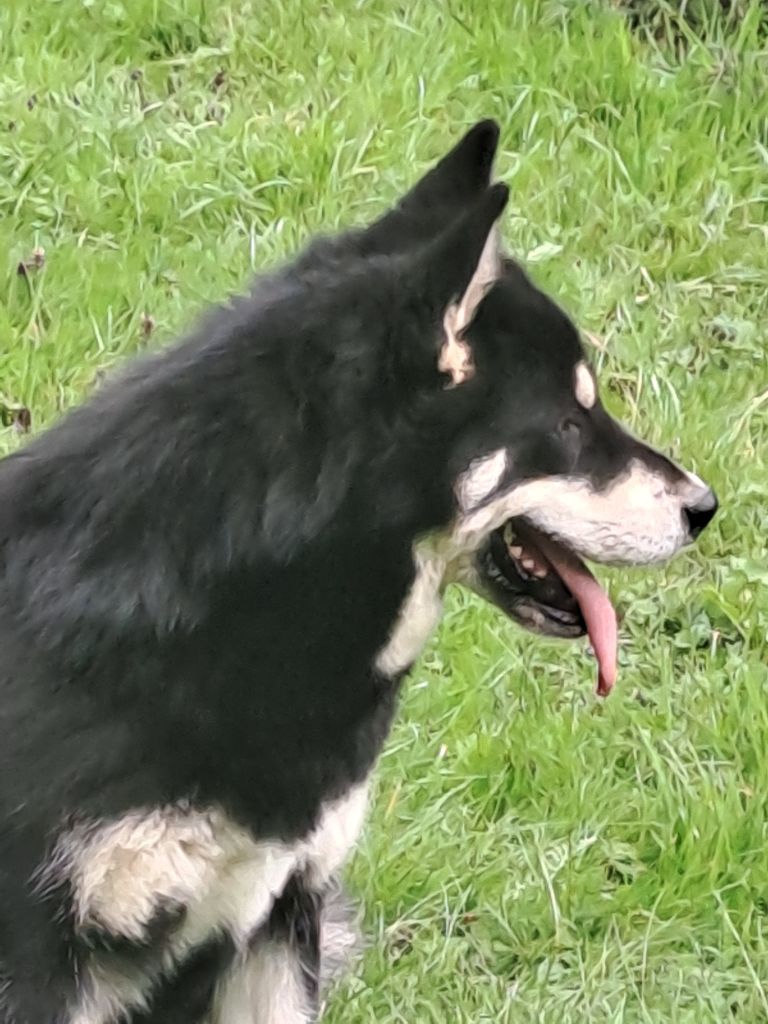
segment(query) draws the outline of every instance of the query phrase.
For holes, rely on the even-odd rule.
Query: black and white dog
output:
[[[399,685],[439,621],[443,590],[451,581],[469,585],[533,631],[570,638],[589,632],[599,662],[599,690],[607,692],[615,678],[616,619],[608,599],[582,561],[647,564],[668,558],[694,538],[715,514],[715,495],[700,480],[628,434],[605,412],[574,326],[499,248],[496,230],[508,189],[490,181],[498,128],[480,123],[391,211],[369,228],[313,244],[295,263],[258,281],[249,295],[217,311],[182,343],[137,362],[61,423],[0,464],[0,1022],[20,1024],[304,1024],[316,1018],[328,893],[362,826],[368,779],[395,712]]]

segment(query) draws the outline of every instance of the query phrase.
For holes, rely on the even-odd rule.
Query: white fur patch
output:
[[[76,924],[80,928],[99,926],[114,934],[141,942],[156,911],[164,905],[178,905],[186,913],[150,965],[117,967],[112,957],[108,966],[95,955],[83,973],[78,1005],[72,1009],[69,1024],[110,1024],[126,1009],[143,1007],[155,980],[164,972],[170,973],[196,945],[226,930],[245,955],[250,937],[264,922],[293,872],[305,872],[310,882],[323,887],[340,868],[357,840],[366,813],[367,787],[363,783],[324,807],[315,830],[300,842],[257,841],[218,810],[201,811],[180,807],[129,813],[114,823],[77,827],[60,840],[53,859],[41,876],[40,889],[65,876],[72,886]],[[245,982],[232,980],[232,992],[247,991],[260,971],[249,964]],[[232,1024],[241,1018],[222,1017],[222,1024]],[[275,1015],[264,1020],[279,1022],[285,1019]]]
[[[688,541],[688,533],[682,518],[682,508],[691,501],[692,484],[684,477],[684,485],[675,488],[662,473],[655,473],[636,460],[611,486],[601,491],[596,490],[583,478],[551,477],[522,483],[476,512],[461,518],[456,525],[451,540],[456,553],[477,549],[490,531],[500,526],[510,517],[524,515],[538,528],[563,541],[580,554],[595,561],[619,564],[642,564],[660,561],[672,556]]]
[[[220,983],[215,1003],[215,1010],[208,1024],[260,1024],[301,1024],[314,1019],[307,1008],[299,968],[288,949],[283,945],[272,943],[262,945],[241,954]],[[334,983],[360,949],[360,937],[337,885],[331,892],[324,906],[321,919],[321,992]]]
[[[364,823],[367,809],[368,789],[366,782],[351,789],[346,795],[325,808],[318,825],[307,841],[303,857],[308,869],[310,883],[324,888],[343,865],[357,842]]]
[[[149,812],[134,812],[107,826],[75,828],[61,844],[57,852],[70,879],[74,898],[74,914],[77,927],[98,926],[135,941],[143,940],[146,926],[161,900],[167,904],[185,905],[209,888],[226,856],[217,835],[223,835],[222,823],[213,821],[213,816],[174,808]]]
[[[443,607],[442,595],[446,568],[445,559],[441,557],[435,546],[427,540],[416,545],[414,552],[416,575],[410,591],[404,601],[387,643],[376,657],[375,668],[385,676],[392,677],[409,668],[419,656],[440,621]]]
[[[575,366],[573,379],[574,387],[574,391],[577,402],[585,409],[589,410],[594,406],[597,398],[597,388],[595,379],[593,374],[585,362],[581,361]]]
[[[460,508],[467,512],[482,502],[497,489],[507,469],[507,452],[503,447],[482,458],[473,461],[459,479],[456,489],[457,496]]]
[[[438,368],[440,372],[450,374],[451,380],[449,386],[455,386],[471,379],[475,371],[474,361],[469,343],[460,337],[456,324],[457,320],[456,307],[450,307],[445,316],[443,324],[445,339],[438,358]]]
[[[72,887],[76,925],[80,928],[95,926],[139,942],[158,907],[177,905],[186,909],[184,924],[175,943],[180,952],[210,935],[217,928],[226,926],[236,938],[249,935],[254,923],[262,920],[302,855],[301,843],[259,842],[217,810],[199,811],[178,806],[146,812],[131,812],[112,824],[76,828],[61,840],[47,875],[67,875]]]
[[[252,951],[246,951],[220,986],[210,1024],[308,1024],[313,1018],[307,1002],[300,966],[294,953],[286,944],[266,943]]]
[[[498,279],[501,272],[498,231],[494,224],[489,234],[472,277],[463,295],[458,302],[450,305],[445,312],[443,320],[444,341],[439,355],[438,366],[439,370],[450,374],[452,387],[472,378],[475,370],[471,347],[463,336],[484,296]]]
[[[126,1009],[143,1008],[156,979],[182,961],[191,949],[225,928],[243,945],[254,929],[265,920],[275,899],[301,861],[302,846],[275,842],[257,842],[218,811],[202,812],[173,808],[145,813],[133,812],[113,824],[92,827],[87,838],[76,831],[65,837],[48,872],[65,873],[72,881],[76,922],[81,927],[98,925],[117,935],[141,941],[156,910],[166,901],[184,906],[185,917],[155,958],[143,968],[103,963],[96,953],[83,972],[79,1004],[73,1009],[69,1024],[111,1024]]]
[[[146,1010],[153,981],[161,975],[165,963],[161,959],[150,974],[125,966],[123,970],[116,970],[114,965],[109,967],[97,961],[92,964],[82,982],[82,992],[79,1004],[74,1008],[66,1024],[110,1024],[120,1018],[126,1008]]]

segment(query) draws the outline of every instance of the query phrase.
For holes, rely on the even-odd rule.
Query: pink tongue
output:
[[[617,660],[618,630],[616,613],[608,596],[588,569],[580,560],[546,536],[537,534],[536,542],[579,604],[598,663],[597,695],[606,696],[612,689],[617,679]]]

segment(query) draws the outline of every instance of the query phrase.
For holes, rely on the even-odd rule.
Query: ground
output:
[[[627,1022],[749,1022],[768,1019],[768,701],[766,568],[768,400],[767,360],[768,51],[759,3],[697,4],[698,19],[638,18],[617,2],[434,2],[283,0],[7,0],[0,10],[0,386],[3,449],[12,449],[88,392],[100,376],[132,350],[162,342],[190,322],[206,302],[241,287],[253,270],[280,260],[315,230],[364,220],[379,211],[475,119],[493,115],[504,125],[498,171],[513,189],[505,228],[507,243],[589,332],[609,408],[715,485],[724,511],[696,549],[660,571],[603,573],[624,614],[618,691],[603,703],[593,696],[595,668],[582,649],[534,640],[467,596],[453,596],[442,630],[414,673],[379,775],[371,823],[350,878],[365,903],[370,947],[360,973],[336,995],[330,1022]]]

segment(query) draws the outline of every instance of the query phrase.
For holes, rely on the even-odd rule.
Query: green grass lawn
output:
[[[241,287],[253,271],[285,257],[314,231],[361,221],[380,211],[477,118],[493,115],[504,125],[498,171],[513,189],[504,230],[510,247],[593,336],[606,403],[634,427],[708,479],[722,497],[722,514],[697,549],[663,570],[603,573],[624,616],[619,689],[603,704],[593,697],[595,669],[580,645],[562,646],[530,638],[469,597],[454,595],[441,632],[414,673],[380,770],[370,828],[351,869],[351,883],[364,900],[371,944],[361,969],[331,1002],[330,1022],[754,1022],[768,1020],[768,611],[766,563],[768,444],[768,51],[759,4],[742,3],[729,24],[703,2],[694,25],[631,27],[614,2],[381,0],[5,0],[0,9],[0,388],[3,450],[20,445],[28,409],[33,432],[51,422],[128,353],[172,337],[207,303]]]

